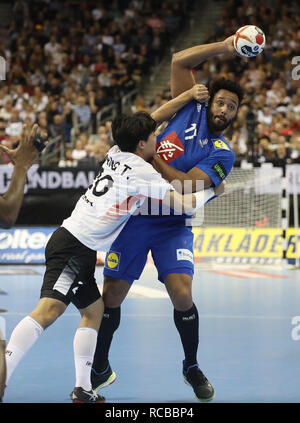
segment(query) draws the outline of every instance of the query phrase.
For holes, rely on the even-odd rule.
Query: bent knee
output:
[[[30,315],[33,319],[35,319],[44,329],[51,325],[59,316],[63,314],[67,306],[63,302],[49,298],[42,298],[39,302],[38,306],[36,308]]]
[[[125,298],[130,288],[130,284],[126,281],[120,280],[119,279],[105,278],[103,289],[103,293],[102,295],[105,306],[110,308],[114,308],[119,307]]]
[[[99,321],[100,321],[103,315],[104,308],[104,304],[102,298],[100,298],[87,307],[83,309],[80,309],[80,311],[81,315],[90,320]]]
[[[179,311],[186,311],[190,309],[193,305],[193,299],[190,290],[189,290],[181,289],[183,290],[179,290],[173,294],[171,298],[174,308]]]

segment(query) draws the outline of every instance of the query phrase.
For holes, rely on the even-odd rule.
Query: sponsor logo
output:
[[[51,235],[56,228],[22,228],[7,230],[0,230],[0,263],[44,263],[45,259],[45,247]]]
[[[176,252],[177,256],[177,260],[185,260],[189,261],[193,263],[193,252],[187,249],[177,249]]]
[[[194,255],[196,260],[209,257],[237,258],[248,264],[250,259],[281,259],[283,254],[282,245],[282,230],[279,228],[257,228],[253,229],[225,227],[197,228],[193,228],[194,238]],[[296,242],[295,231],[293,228],[289,228],[286,235],[287,245],[286,257],[290,259],[296,258]],[[300,248],[300,238],[298,241],[298,248]]]
[[[79,286],[76,287],[72,289],[73,294],[76,295],[77,292],[79,287],[81,286],[79,285],[83,285],[83,282],[79,281],[78,284]]]
[[[184,147],[178,136],[175,131],[172,132],[157,144],[157,154],[159,154],[162,159],[168,163],[174,160],[180,156],[184,153]]]
[[[220,179],[223,180],[227,176],[227,172],[224,166],[221,162],[219,162],[212,166],[212,168]]]
[[[29,248],[35,250],[43,248],[46,244],[48,240],[51,235],[45,232],[37,230],[32,231],[25,229],[18,229],[11,231],[0,231],[0,251],[3,250],[11,249],[15,250],[20,248],[23,249]]]
[[[184,317],[181,319],[184,321],[190,321],[195,319],[195,314],[190,315],[192,316]]]
[[[214,141],[214,146],[217,148],[228,150],[230,150],[230,149],[226,143],[222,140],[219,139],[219,140]]]
[[[249,57],[255,56],[255,54],[250,46],[245,45],[241,47],[241,50],[243,54]]]
[[[46,190],[70,190],[87,189],[93,182],[96,172],[92,170],[85,171],[74,168],[49,170],[44,170],[37,165],[33,165],[29,170],[27,176],[27,181],[25,185],[24,194],[42,190],[44,195]],[[0,167],[0,195],[7,191],[13,172],[12,166],[4,165]]]
[[[199,103],[197,103],[197,111],[200,112],[202,107],[203,106]]]
[[[116,252],[110,252],[107,257],[106,260],[105,267],[111,270],[115,270],[115,271],[119,270],[120,257],[120,253]]]

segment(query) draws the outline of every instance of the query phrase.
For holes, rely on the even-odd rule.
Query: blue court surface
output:
[[[200,341],[198,359],[201,368],[214,386],[216,393],[214,403],[300,403],[300,271],[287,269],[280,266],[243,266],[221,265],[208,266],[197,265],[194,280],[193,294],[200,316]],[[123,303],[121,323],[112,343],[110,362],[117,375],[117,382],[102,391],[109,403],[196,403],[192,389],[184,383],[181,372],[183,355],[181,343],[173,321],[173,308],[162,284],[157,279],[157,273],[152,264],[148,264],[140,280],[134,284],[131,294]],[[47,329],[21,362],[12,377],[5,393],[4,403],[70,403],[69,394],[74,386],[73,337],[80,318],[75,306],[70,305],[65,314]],[[6,309],[7,340],[18,322],[37,305],[44,266],[0,266],[0,308]],[[97,266],[96,277],[101,290],[103,267]]]

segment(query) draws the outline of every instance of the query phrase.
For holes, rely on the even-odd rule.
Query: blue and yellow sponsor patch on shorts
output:
[[[104,267],[108,269],[114,271],[119,271],[121,253],[120,252],[110,251],[109,254],[107,254]]]

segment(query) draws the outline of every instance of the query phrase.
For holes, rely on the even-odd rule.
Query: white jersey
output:
[[[83,244],[93,250],[100,251],[107,251],[122,229],[130,217],[144,201],[148,197],[158,200],[163,199],[167,191],[174,189],[152,166],[140,157],[135,154],[127,152],[122,152],[117,146],[113,146],[109,151],[101,170],[95,179],[93,183],[86,192],[78,201],[70,217],[63,221],[62,226],[65,228]]]

